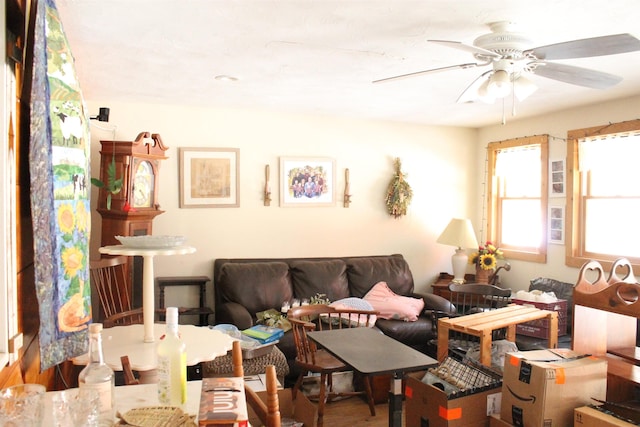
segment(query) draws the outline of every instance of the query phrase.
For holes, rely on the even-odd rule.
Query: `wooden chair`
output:
[[[128,261],[126,256],[118,256],[116,257],[105,257],[98,260],[90,261],[90,273],[92,289],[98,295],[100,306],[100,313],[98,313],[97,320],[99,321],[119,313],[130,311],[133,307],[131,300],[131,289],[127,273],[127,263]]]
[[[495,309],[503,307],[510,303],[511,289],[505,289],[494,285],[484,284],[459,284],[449,283],[449,289],[451,296],[451,302],[457,308],[457,313],[450,313],[434,312],[433,317],[433,327],[437,328],[439,318],[446,317],[457,317]],[[467,351],[478,343],[478,338],[462,333],[450,333],[449,349],[461,355],[465,355]],[[506,330],[497,330],[493,332],[493,340],[505,339],[506,334]]]
[[[138,308],[123,312],[114,314],[104,319],[103,324],[105,328],[109,328],[115,326],[120,326],[136,324],[143,324],[143,308]]]
[[[134,385],[139,384],[139,380],[135,376],[131,367],[129,359],[127,355],[123,355],[125,356],[121,356],[121,360],[123,371],[124,385]]]
[[[325,350],[317,347],[314,341],[307,336],[307,332],[317,330],[329,330],[364,326],[369,325],[375,321],[376,311],[344,309],[338,309],[325,305],[314,305],[292,308],[288,313],[288,318],[292,326],[296,350],[295,364],[301,371],[292,392],[293,399],[300,388],[304,377],[307,372],[320,373],[320,387],[318,396],[309,396],[318,398],[318,426],[322,427],[325,404],[339,397],[366,394],[371,415],[375,417],[375,405],[373,397],[370,377],[364,376],[364,391],[342,392],[334,392],[332,374],[353,369]]]
[[[457,284],[451,283],[448,288],[451,293],[451,302],[456,306],[459,314],[469,314],[498,308],[506,306],[510,301],[511,289],[504,289],[494,285],[484,284]]]
[[[267,427],[281,427],[281,417],[279,409],[278,384],[276,369],[274,365],[268,365],[266,368],[266,379],[267,401],[266,405],[254,390],[245,385],[245,394],[247,403],[254,411],[263,424]],[[233,342],[232,352],[233,364],[233,375],[236,377],[244,377],[244,370],[242,362],[241,342],[237,340]]]
[[[127,274],[127,256],[118,256],[116,257],[107,257],[90,262],[90,272],[92,288],[98,296],[100,304],[100,312],[96,320],[102,320],[105,328],[121,325],[139,324],[143,323],[143,317],[142,308],[133,308],[130,296],[131,292]]]

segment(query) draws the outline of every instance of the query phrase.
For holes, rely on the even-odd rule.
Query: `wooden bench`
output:
[[[478,337],[480,341],[480,361],[483,365],[491,367],[492,332],[496,330],[506,328],[507,332],[506,339],[515,343],[516,335],[516,325],[534,320],[547,318],[549,322],[549,348],[557,348],[558,340],[558,314],[554,311],[541,310],[534,307],[512,304],[502,308],[453,318],[442,318],[438,320],[438,362],[444,361],[448,354],[449,331],[455,331]]]

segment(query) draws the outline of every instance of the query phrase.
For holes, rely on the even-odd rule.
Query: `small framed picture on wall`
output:
[[[549,161],[549,181],[550,197],[564,197],[565,195],[565,159],[553,159]]]
[[[564,244],[564,206],[549,206],[549,214],[548,218],[549,222],[548,231],[548,239],[549,243],[558,244]]]

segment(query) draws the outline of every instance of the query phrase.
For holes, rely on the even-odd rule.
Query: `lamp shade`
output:
[[[453,246],[460,248],[477,248],[478,244],[473,227],[470,220],[468,219],[453,218],[441,234],[437,240],[437,243]]]
[[[490,95],[496,98],[504,98],[510,93],[511,89],[511,84],[510,77],[508,72],[504,70],[496,70],[489,80],[488,91]]]
[[[478,248],[478,243],[471,223],[469,219],[465,219],[453,218],[437,240],[438,243],[457,247],[456,251],[452,257],[452,264],[454,276],[452,283],[465,283],[464,275],[468,259],[468,257],[463,248],[470,248],[468,247]]]

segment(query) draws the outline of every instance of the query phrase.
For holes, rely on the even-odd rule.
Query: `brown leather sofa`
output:
[[[271,309],[279,310],[283,302],[296,298],[301,299],[323,294],[333,301],[349,297],[361,298],[378,282],[385,281],[393,292],[400,295],[422,298],[426,304],[418,320],[414,322],[395,320],[378,319],[375,326],[383,333],[420,351],[428,353],[428,342],[436,337],[432,325],[431,310],[450,312],[454,309],[449,301],[431,293],[415,294],[412,274],[408,264],[401,254],[395,255],[343,257],[259,259],[215,259],[214,264],[213,281],[216,324],[233,324],[242,330],[254,325],[257,320],[256,313]],[[296,375],[294,367],[295,349],[292,335],[290,330],[278,343],[278,347],[286,356],[292,375]]]

